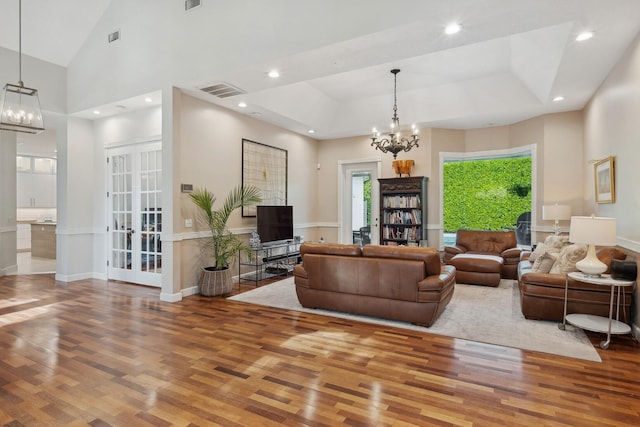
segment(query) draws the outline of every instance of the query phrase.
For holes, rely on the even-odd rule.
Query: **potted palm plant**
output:
[[[222,295],[230,292],[233,287],[232,277],[230,267],[240,252],[245,252],[248,257],[252,257],[253,253],[250,247],[238,236],[229,231],[227,223],[232,212],[241,207],[256,204],[261,202],[260,191],[256,186],[238,187],[233,189],[228,195],[220,209],[214,209],[216,198],[214,194],[205,188],[200,188],[189,194],[191,200],[199,210],[199,221],[208,227],[211,234],[203,247],[213,260],[213,266],[203,267],[199,283],[200,293],[206,296]]]

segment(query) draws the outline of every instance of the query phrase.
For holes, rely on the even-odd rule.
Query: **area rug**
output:
[[[403,322],[318,309],[308,309],[301,306],[295,292],[295,287],[292,277],[228,298],[230,300],[347,319],[393,327],[442,335],[474,341],[547,353],[597,362],[601,362],[601,358],[583,331],[567,324],[565,332],[559,329],[556,322],[525,319],[520,310],[520,301],[517,283],[512,280],[502,280],[497,288],[473,285],[456,284],[454,295],[445,310],[432,326],[428,328]]]

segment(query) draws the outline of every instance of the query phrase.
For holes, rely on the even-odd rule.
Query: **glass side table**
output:
[[[567,322],[576,327],[586,330],[607,334],[607,339],[600,342],[600,348],[604,349],[608,349],[611,339],[611,334],[626,334],[632,332],[629,325],[619,320],[620,298],[622,292],[622,288],[635,285],[635,281],[621,280],[613,279],[609,274],[604,274],[598,277],[590,277],[580,272],[571,272],[566,275],[565,284],[564,307],[563,321],[558,327],[563,331]],[[608,318],[594,315],[577,313],[567,314],[568,280],[570,279],[585,283],[610,287],[611,291],[609,314]],[[616,313],[615,319],[613,318],[614,298],[617,292]]]

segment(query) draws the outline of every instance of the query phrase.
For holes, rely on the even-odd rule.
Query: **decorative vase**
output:
[[[259,249],[261,246],[261,240],[259,235],[256,230],[252,231],[251,236],[249,239],[249,245],[254,249]]]
[[[404,174],[408,176],[411,176],[411,172],[412,168],[414,165],[414,161],[412,160],[394,160],[392,163],[394,169],[396,173],[400,178]]]
[[[230,269],[226,268],[222,270],[215,270],[214,267],[206,267],[202,268],[199,285],[201,295],[206,296],[214,296],[227,294],[231,292],[233,288],[233,282]]]

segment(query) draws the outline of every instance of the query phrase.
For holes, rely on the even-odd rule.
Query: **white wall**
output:
[[[22,79],[27,87],[38,89],[46,129],[53,129],[58,147],[66,145],[66,121],[63,114],[66,110],[66,97],[67,89],[65,68],[24,55],[22,59]],[[16,172],[15,163],[17,135],[13,132],[0,131],[0,176],[1,180],[0,191],[0,275],[6,274],[9,270],[15,268],[16,262],[15,222],[16,218]],[[18,53],[0,47],[0,82],[17,84],[19,79],[18,72]],[[60,165],[57,166],[60,174]]]
[[[132,144],[162,139],[162,109],[158,106],[109,117],[98,119],[92,122],[76,118],[75,125],[84,129],[84,136],[78,136],[78,142],[86,147],[91,147],[92,151],[87,154],[84,164],[92,169],[92,193],[87,196],[87,200],[91,200],[94,208],[91,213],[91,222],[94,239],[92,244],[93,254],[92,266],[94,273],[94,277],[106,278],[106,244],[107,208],[106,201],[107,181],[106,148],[115,147],[125,144]],[[86,123],[90,124],[88,129]]]
[[[0,276],[2,276],[17,271],[16,240],[17,236],[16,221],[16,132],[0,131]]]
[[[632,44],[624,56],[607,78],[585,109],[584,146],[583,163],[585,167],[583,178],[584,185],[583,200],[588,210],[599,216],[616,217],[618,244],[639,253],[640,251],[640,170],[638,162],[640,158],[640,85],[640,35]],[[616,201],[612,204],[595,204],[593,160],[601,159],[608,156],[615,156],[615,183]],[[640,340],[640,311],[638,307],[640,300],[640,292],[636,286],[635,299],[634,334]]]
[[[22,55],[22,79],[26,87],[37,89],[42,110],[57,113],[65,113],[67,101],[67,77],[66,68],[25,55]],[[17,84],[19,79],[18,72],[18,67],[19,57],[17,52],[5,49],[0,47],[0,81],[3,85],[7,83]],[[47,122],[45,117],[45,129],[47,126]]]
[[[194,188],[205,187],[214,192],[220,204],[232,188],[242,184],[242,138],[288,150],[288,204],[293,206],[294,234],[309,236],[316,226],[319,199],[315,191],[318,186],[317,155],[317,142],[311,138],[294,133],[214,105],[182,93],[179,100],[178,137],[178,163],[174,171],[182,183],[192,184]],[[207,260],[201,258],[196,239],[199,227],[188,228],[184,227],[184,219],[196,219],[196,212],[187,195],[180,194],[174,205],[177,218],[174,222],[176,238],[181,244],[178,250],[182,255],[180,286],[185,289],[196,285],[199,269]],[[230,218],[229,227],[237,232],[247,233],[255,228],[255,218],[243,218],[239,209]]]
[[[541,205],[564,201],[574,206],[576,214],[582,214],[582,173],[583,169],[581,156],[582,126],[582,115],[579,111],[542,116],[511,125],[469,130],[420,129],[420,147],[399,155],[398,159],[412,159],[416,162],[411,176],[428,176],[428,240],[430,246],[439,247],[442,224],[440,209],[440,152],[488,152],[535,145],[537,152],[537,162],[534,180],[537,179],[537,198],[533,201],[536,206],[533,222],[541,232],[550,232],[553,224],[541,221]],[[318,221],[323,224],[322,233],[327,241],[337,241],[338,213],[337,189],[338,161],[382,157],[382,177],[396,177],[392,164],[393,158],[391,154],[384,154],[370,146],[370,140],[365,136],[327,141],[318,142],[319,151],[318,160],[320,164],[318,198],[321,202],[318,213]]]
[[[93,160],[94,148],[91,121],[60,116],[55,118],[56,128],[59,140],[57,158],[58,171],[57,182],[57,243],[56,280],[69,281],[93,277],[93,216],[94,206],[92,202],[96,189],[93,184],[97,173]]]

